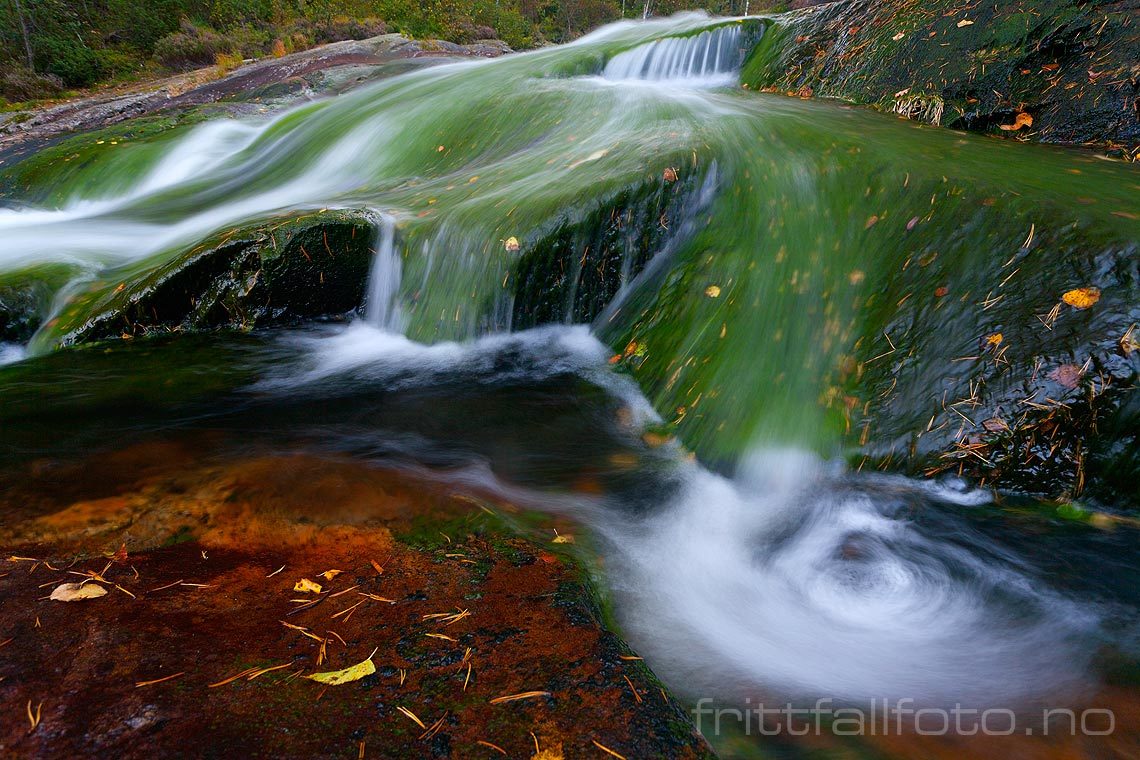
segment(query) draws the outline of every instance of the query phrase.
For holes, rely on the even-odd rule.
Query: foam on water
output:
[[[763,451],[732,480],[689,466],[683,490],[666,509],[633,532],[622,525],[613,536],[623,618],[666,679],[693,695],[730,698],[767,693],[811,700],[822,696],[841,701],[909,698],[920,704],[1021,705],[1038,698],[1081,687],[1099,618],[1092,610],[1050,590],[1024,559],[976,532],[954,511],[989,500],[984,493],[957,491],[897,477],[845,475],[808,454]]]
[[[910,698],[921,704],[1017,707],[1047,696],[1068,693],[1083,686],[1100,624],[1096,610],[1050,589],[1027,559],[969,526],[968,510],[989,503],[991,495],[959,485],[844,472],[844,467],[806,452],[786,449],[753,452],[733,478],[714,474],[678,454],[668,476],[646,474],[646,490],[668,494],[648,514],[611,496],[583,498],[569,494],[530,491],[498,481],[486,469],[452,474],[527,507],[571,514],[602,536],[609,582],[614,586],[624,631],[666,681],[689,696],[737,699],[758,693],[811,701],[822,696],[845,702]],[[288,366],[266,386],[298,388],[361,382],[399,388],[453,375],[514,381],[573,371],[602,386],[636,412],[635,426],[660,421],[634,384],[608,368],[605,348],[583,327],[548,327],[461,343],[421,344],[362,323],[327,334],[297,336],[306,358],[303,372]]]
[[[23,346],[19,344],[0,342],[0,365],[12,363],[22,360],[25,355],[25,350]]]

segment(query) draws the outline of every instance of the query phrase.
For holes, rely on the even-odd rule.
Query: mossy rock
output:
[[[246,330],[319,318],[339,317],[358,308],[363,301],[372,259],[377,219],[364,211],[328,211],[290,216],[234,229],[215,235],[180,256],[155,267],[146,263],[104,272],[99,279],[80,286],[33,340],[32,351],[126,336],[132,337],[157,332],[227,328]]]
[[[673,170],[673,179],[649,178],[622,191],[579,218],[567,219],[533,243],[527,243],[513,271],[514,292],[512,325],[517,329],[562,322],[589,323],[603,312],[624,285],[641,272],[653,256],[663,250],[672,239],[685,235],[682,222],[698,202],[697,187],[701,177],[698,173]]]
[[[160,160],[169,140],[182,133],[184,129],[225,113],[216,107],[205,106],[172,113],[134,118],[112,126],[65,137],[27,140],[13,143],[0,150],[0,198],[18,197],[24,203],[60,206],[77,197],[90,198],[116,194],[128,187]]]
[[[1140,28],[1133,12],[1116,2],[1055,0],[963,6],[944,0],[847,0],[774,17],[775,25],[749,56],[742,79],[748,88],[839,98],[945,126],[1051,142],[1095,143],[1115,152],[1132,154],[1140,143],[1140,123],[1134,106],[1140,87]],[[1013,129],[1017,114],[1029,114],[1033,123]]]

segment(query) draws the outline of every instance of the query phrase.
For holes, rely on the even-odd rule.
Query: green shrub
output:
[[[154,56],[163,66],[175,70],[185,70],[214,64],[219,54],[234,54],[237,50],[233,40],[218,33],[208,27],[196,25],[184,19],[179,30],[160,39],[155,45]]]
[[[35,41],[35,57],[37,70],[43,73],[56,76],[68,87],[87,87],[102,79],[107,72],[103,61],[96,52],[78,40],[54,37],[38,37]]]
[[[301,35],[310,41],[309,46],[355,39],[365,39],[387,33],[388,29],[384,21],[376,18],[366,18],[356,19],[345,17],[337,17],[330,20],[299,19],[292,22],[285,30],[285,36],[294,37]]]

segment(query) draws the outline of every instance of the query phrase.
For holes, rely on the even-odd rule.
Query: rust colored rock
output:
[[[20,558],[2,561],[0,705],[13,718],[0,726],[0,753],[5,756],[146,758],[171,754],[294,757],[391,757],[499,757],[492,744],[515,757],[531,757],[535,742],[573,757],[596,755],[594,741],[630,757],[709,757],[710,751],[651,673],[616,635],[605,629],[571,543],[513,533],[506,523],[474,505],[500,509],[476,495],[454,495],[444,486],[364,465],[299,457],[254,459],[210,468],[170,455],[166,467],[152,466],[136,481],[125,475],[115,496],[48,505],[43,513],[1,528],[0,541]],[[48,601],[42,584],[76,579],[66,571],[101,573],[110,593],[75,606]],[[339,670],[370,658],[377,671],[353,682],[329,687],[303,677],[312,673]],[[297,594],[292,588],[301,577],[320,578],[322,593]],[[22,717],[28,700],[43,707],[35,730]],[[128,541],[125,561],[111,562],[101,550],[114,557],[121,540]],[[546,693],[514,700],[498,700],[532,691]]]

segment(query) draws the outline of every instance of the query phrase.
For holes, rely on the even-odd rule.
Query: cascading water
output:
[[[400,258],[395,246],[395,231],[396,221],[392,216],[384,215],[379,225],[373,268],[370,274],[366,313],[368,324],[378,328],[400,333],[402,326],[402,320],[397,300],[401,281],[401,265]]]
[[[731,24],[704,31],[691,36],[666,38],[642,45],[616,55],[607,62],[603,74],[606,79],[617,81],[636,80],[693,84],[707,86],[734,84],[739,71],[742,56],[740,25]]]
[[[256,371],[236,382],[312,439],[365,456],[394,450],[432,463],[466,457],[494,470],[493,485],[532,507],[572,512],[602,535],[625,623],[654,666],[678,686],[731,699],[761,688],[800,697],[824,694],[853,700],[901,695],[934,703],[1034,699],[1079,685],[1102,633],[1097,610],[1069,599],[1025,555],[971,529],[974,508],[995,507],[988,494],[945,492],[922,482],[829,471],[817,462],[850,454],[861,432],[913,450],[973,441],[969,407],[953,405],[976,388],[971,367],[997,365],[986,336],[1005,333],[1004,368],[1073,333],[1038,327],[1076,271],[1108,271],[1140,236],[1130,211],[1135,177],[1124,167],[1068,154],[927,130],[851,109],[714,87],[736,81],[746,24],[690,15],[647,23],[613,25],[573,44],[490,62],[469,62],[419,70],[258,121],[212,123],[158,143],[86,146],[83,161],[48,166],[24,208],[0,210],[0,285],[60,263],[67,275],[44,283],[54,296],[24,360],[0,372],[11,410],[38,409],[36,421],[0,414],[16,458],[65,441],[25,393],[24,373],[45,372],[66,326],[89,318],[74,295],[109,293],[239,224],[334,208],[382,209],[364,321],[242,350]],[[558,461],[589,456],[588,446],[565,447],[538,412],[494,440],[494,419],[455,443],[469,411],[438,403],[446,394],[519,392],[561,397],[546,384],[569,376],[622,401],[620,440],[638,447],[647,424],[663,425],[730,479],[691,464],[677,442],[661,448],[646,471],[615,474],[616,492],[592,499],[543,486]],[[594,324],[487,337],[485,328],[511,325],[517,303],[528,298],[559,320],[575,315]],[[853,415],[874,402],[852,386],[887,372],[874,397],[888,399],[897,427],[854,429]],[[431,389],[400,431],[381,427],[401,411],[382,404],[387,394]],[[1111,345],[1133,320],[1097,321],[1087,311],[1079,328]],[[610,407],[582,405],[583,426],[616,426]],[[256,416],[241,433],[276,440],[274,427]],[[754,459],[756,451],[812,451],[805,458]],[[1101,307],[1131,298],[1123,285],[1104,291]],[[23,350],[0,345],[0,362],[23,358]],[[98,361],[99,352],[75,352],[75,363]],[[622,287],[617,301],[587,300]],[[586,292],[589,277],[613,288]],[[196,411],[162,425],[207,418]]]

